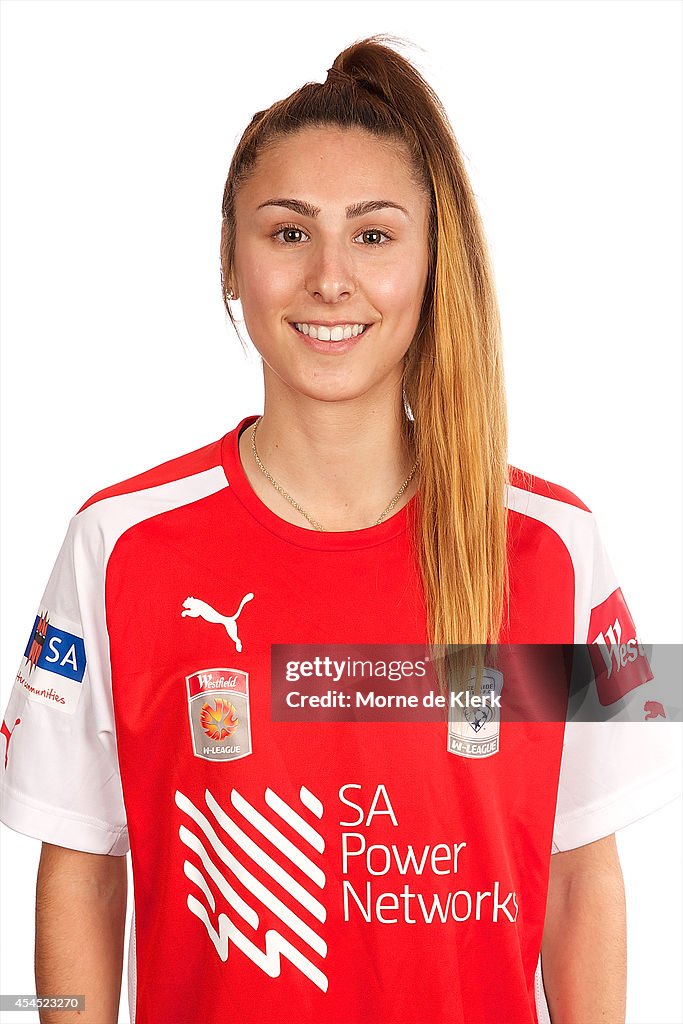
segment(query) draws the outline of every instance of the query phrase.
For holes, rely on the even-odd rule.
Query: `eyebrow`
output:
[[[397,209],[410,219],[410,215],[406,209],[399,204],[389,200],[367,200],[348,206],[345,211],[347,219],[352,219],[386,208],[392,208]],[[320,209],[305,201],[292,198],[272,198],[258,205],[257,209],[269,206],[279,206],[288,208],[301,216],[312,218],[316,218],[320,212]]]

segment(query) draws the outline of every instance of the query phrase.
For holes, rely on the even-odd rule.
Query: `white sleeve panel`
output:
[[[593,679],[580,701],[580,715],[566,722],[552,850],[558,852],[575,848],[608,836],[680,797],[683,791],[682,728],[676,717],[679,710],[671,707],[664,695],[666,686],[661,675],[659,684],[617,581],[598,528],[593,517],[593,541],[588,564],[580,567],[579,574],[591,576],[591,604],[583,618],[589,624],[585,634],[577,642],[587,644],[593,668]]]
[[[46,842],[91,853],[122,855],[130,849],[119,772],[112,701],[109,647],[104,608],[105,551],[96,517],[84,513],[73,517],[46,587],[3,719],[3,743],[0,747],[0,819],[9,827]]]
[[[680,723],[666,723],[618,721],[598,722],[570,722],[566,724],[553,841],[553,853],[572,849],[598,840],[644,817],[682,795],[683,761]]]
[[[91,503],[73,517],[39,607],[2,723],[0,746],[0,821],[20,832],[51,843],[86,852],[123,855],[130,849],[117,749],[105,600],[106,567],[115,545],[126,529],[151,517],[211,495],[228,485],[221,465],[168,482],[107,497]]]

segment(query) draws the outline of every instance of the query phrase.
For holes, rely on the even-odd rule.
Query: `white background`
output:
[[[222,191],[233,149],[252,115],[310,80],[322,81],[336,54],[354,40],[375,32],[397,33],[423,49],[404,50],[441,96],[463,151],[491,246],[503,322],[511,433],[509,462],[573,490],[595,512],[620,585],[645,642],[681,643],[681,4],[667,0],[557,0],[458,2],[220,2],[6,0],[2,5],[2,706],[4,710],[37,606],[71,516],[94,491],[221,437],[245,415],[262,411],[261,375],[255,352],[246,359],[221,304],[218,250]],[[628,903],[628,1023],[681,1023],[681,800],[618,832]],[[33,927],[35,873],[41,844],[0,826],[3,955],[0,992],[33,992]],[[4,1014],[7,1023],[37,1021],[35,1014]],[[120,1021],[129,1021],[124,977]]]

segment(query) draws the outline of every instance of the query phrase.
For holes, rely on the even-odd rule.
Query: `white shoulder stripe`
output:
[[[117,541],[129,528],[157,515],[178,508],[213,494],[229,485],[222,466],[215,467],[177,480],[151,487],[105,498],[93,503],[74,517],[81,522],[84,533],[97,524],[104,544],[103,554],[105,565]]]
[[[507,490],[507,507],[521,514],[543,523],[555,532],[564,544],[570,556],[574,571],[575,588],[574,595],[574,643],[585,644],[588,632],[591,609],[595,526],[593,513],[561,500],[538,494],[509,484]]]

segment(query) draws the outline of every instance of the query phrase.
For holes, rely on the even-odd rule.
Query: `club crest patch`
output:
[[[230,761],[244,757],[252,753],[248,676],[248,672],[231,668],[212,668],[198,671],[186,677],[188,707],[191,737],[194,755],[209,761]]]
[[[474,669],[472,671],[466,687],[462,694],[465,704],[464,708],[451,700],[449,707],[447,746],[448,751],[454,754],[470,758],[486,758],[498,753],[500,748],[500,711],[493,698],[500,698],[503,686],[503,673],[499,670],[484,666],[480,691],[482,702],[481,707],[469,703],[475,693]]]

